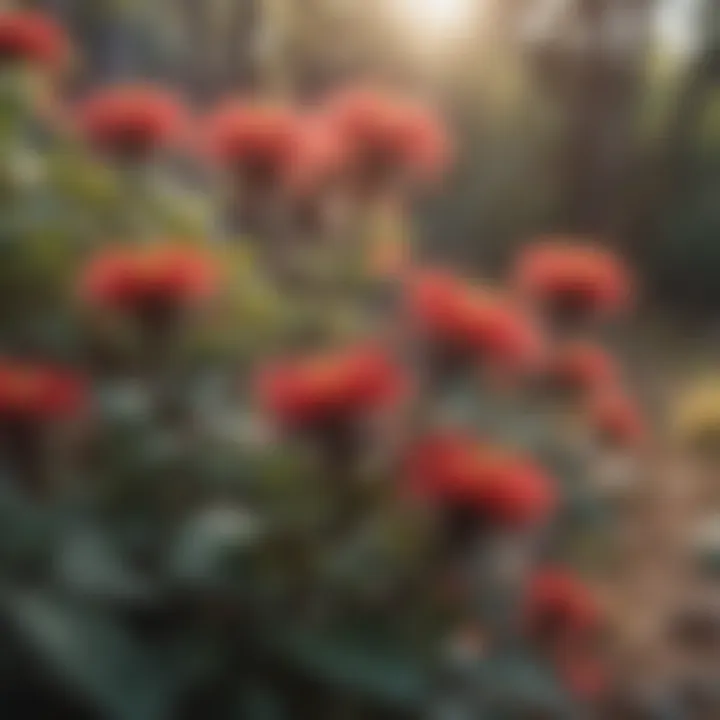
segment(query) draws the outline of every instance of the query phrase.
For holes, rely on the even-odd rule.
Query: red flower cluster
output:
[[[410,283],[408,303],[411,316],[420,333],[432,342],[455,353],[476,356],[479,360],[504,369],[521,370],[534,366],[542,357],[543,349],[542,338],[528,318],[507,298],[497,293],[472,287],[449,274],[437,272],[421,275]]]
[[[588,414],[590,424],[602,442],[613,448],[629,450],[642,444],[646,437],[646,427],[641,413],[636,403],[622,391],[616,388],[603,392],[597,392],[589,403]]]
[[[270,183],[285,182],[297,155],[300,138],[300,122],[294,112],[280,105],[267,105],[230,101],[215,109],[206,121],[205,135],[207,148],[211,157],[223,166],[255,182]]]
[[[194,247],[167,244],[148,247],[115,247],[103,250],[88,263],[81,278],[81,295],[92,305],[123,310],[138,310],[158,304],[165,306],[193,305],[211,296],[219,288],[220,270],[215,258],[206,252]]]
[[[277,364],[262,371],[258,379],[259,402],[282,424],[295,429],[302,429],[355,420],[397,402],[407,389],[406,376],[382,352],[374,348],[354,348],[337,352]]]
[[[584,411],[584,418],[590,428],[604,445],[611,448],[628,450],[638,447],[646,438],[646,427],[639,408],[625,392],[620,382],[619,371],[613,358],[599,347],[586,342],[576,342],[561,347],[548,370],[548,378],[552,388],[569,394],[572,399],[580,403],[579,408]]]
[[[447,166],[450,154],[448,138],[440,122],[428,108],[383,91],[364,88],[356,88],[339,93],[328,102],[328,113],[350,150],[352,167],[359,177],[372,183],[382,183],[399,175],[422,181],[434,180]]]
[[[562,391],[566,391],[577,397],[585,398],[592,394],[607,388],[616,386],[619,374],[614,359],[600,347],[586,342],[576,342],[562,346],[551,361],[548,373],[551,385]]]
[[[422,438],[411,450],[406,461],[406,470],[411,489],[420,496],[428,498],[444,506],[475,511],[478,516],[495,524],[513,527],[533,526],[547,520],[554,510],[556,503],[555,489],[547,476],[529,458],[490,446],[483,446],[467,436],[448,433]]]
[[[121,156],[144,158],[177,139],[183,130],[184,122],[184,112],[179,102],[169,92],[149,86],[123,86],[102,90],[88,99],[80,109],[79,122],[81,128],[91,143],[104,151]]]
[[[36,421],[46,421],[59,420],[75,416],[87,405],[88,389],[83,378],[69,371],[44,365],[27,364],[12,360],[4,359],[0,361],[0,417],[6,420]]]
[[[563,569],[549,568],[536,573],[531,580],[526,599],[525,614],[528,631],[532,637],[542,640],[561,641],[572,639],[589,632],[595,632],[601,621],[601,611],[590,589],[577,578]]]
[[[541,242],[527,248],[520,256],[516,269],[516,282],[521,292],[553,311],[581,319],[613,315],[625,309],[631,299],[632,285],[629,273],[622,261],[614,254],[597,246],[556,242]]]
[[[292,191],[308,192],[341,175],[372,183],[384,183],[389,179],[401,176],[426,181],[435,178],[447,163],[448,141],[440,124],[427,109],[389,94],[354,88],[332,97],[321,113],[309,118],[300,117],[286,107],[232,101],[220,106],[207,119],[205,137],[209,154],[222,165],[239,172],[250,180],[274,183],[288,182]]]
[[[0,14],[0,62],[17,61],[33,63],[51,69],[63,64],[68,59],[70,47],[68,39],[61,28],[49,17],[39,12],[25,11],[5,11]]]
[[[348,156],[348,147],[327,117],[315,116],[306,118],[300,121],[296,147],[288,169],[288,185],[291,193],[298,199],[316,197],[318,193],[327,189],[335,182],[342,179],[347,168]]]

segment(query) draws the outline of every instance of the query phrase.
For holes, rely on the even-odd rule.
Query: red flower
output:
[[[372,348],[354,348],[347,350],[281,363],[265,369],[258,378],[258,390],[261,404],[284,425],[297,429],[321,426],[357,419],[388,406],[399,400],[406,388],[406,379],[400,370],[379,350]]]
[[[208,298],[219,286],[220,270],[214,258],[206,252],[190,246],[157,245],[149,247],[116,247],[103,250],[89,262],[81,278],[81,294],[90,304],[124,310],[137,310],[159,305],[193,305]]]
[[[631,299],[632,287],[629,272],[619,257],[601,247],[557,242],[541,242],[525,249],[519,259],[516,269],[516,282],[522,292],[551,309],[580,318],[613,315],[625,309]]]
[[[438,272],[421,275],[410,284],[408,303],[411,315],[419,330],[425,337],[440,347],[461,355],[470,354],[501,368],[515,370],[527,368],[537,363],[543,352],[543,342],[537,330],[526,316],[505,297],[498,293],[472,287],[448,274]]]
[[[585,397],[602,389],[616,386],[618,379],[618,370],[613,358],[601,348],[593,344],[582,342],[574,342],[561,347],[552,361],[548,373],[551,384],[561,390],[566,390],[575,395]]]
[[[556,505],[555,492],[551,482],[541,470],[528,458],[489,446],[484,446],[465,436],[456,434],[442,434],[421,439],[411,450],[406,461],[406,470],[411,489],[420,496],[428,498],[452,509],[470,510],[479,516],[496,524],[514,527],[531,526],[547,520]]]
[[[360,176],[373,182],[383,182],[400,175],[421,181],[435,180],[447,166],[449,159],[449,140],[440,122],[430,109],[421,105],[382,91],[364,88],[355,88],[340,93],[331,99],[327,109],[350,148],[354,167]]]
[[[313,197],[341,179],[347,167],[348,157],[348,147],[336,129],[326,118],[318,116],[304,119],[298,127],[297,144],[288,169],[288,184],[293,195],[300,199]]]
[[[0,62],[9,61],[21,61],[33,63],[52,69],[67,61],[70,49],[69,42],[61,27],[55,23],[53,19],[39,12],[25,11],[5,11],[0,14]]]
[[[83,378],[69,371],[48,366],[22,363],[18,361],[3,359],[0,363],[0,417],[7,420],[38,421],[59,420],[77,415],[87,404],[88,389]]]
[[[601,619],[601,610],[591,590],[579,579],[563,569],[549,568],[537,573],[532,579],[528,588],[525,608],[527,627],[533,637],[543,640],[572,640],[594,631],[599,627]]]
[[[254,181],[275,183],[285,180],[297,155],[300,138],[300,125],[294,113],[284,106],[267,105],[230,101],[215,109],[208,119],[206,125],[206,142],[210,156],[224,166]]]
[[[169,93],[161,89],[141,85],[116,87],[100,91],[86,101],[80,110],[79,119],[80,126],[90,142],[102,150],[122,156],[145,157],[178,139],[184,127],[184,113],[178,101]]]
[[[639,446],[646,439],[646,427],[641,413],[636,403],[621,391],[616,389],[605,393],[600,392],[596,394],[589,404],[588,414],[591,425],[601,440],[611,447],[619,449],[630,449]]]

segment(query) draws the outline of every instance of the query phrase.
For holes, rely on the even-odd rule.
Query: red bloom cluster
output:
[[[532,579],[527,592],[525,612],[527,627],[531,636],[543,640],[567,640],[597,629],[601,621],[601,612],[595,598],[589,588],[573,575],[561,569],[549,568],[538,572]]]
[[[449,274],[437,272],[421,275],[410,283],[408,303],[411,316],[421,334],[440,346],[462,354],[472,354],[480,360],[505,369],[517,370],[531,367],[539,361],[543,352],[542,338],[528,318],[504,296],[486,290],[473,288]]]
[[[513,527],[532,526],[548,519],[556,506],[556,495],[552,482],[529,458],[490,446],[483,446],[465,435],[448,433],[423,438],[411,449],[406,461],[406,470],[411,489],[420,496],[452,508],[463,508],[477,512],[478,516],[493,523]]]
[[[83,378],[66,370],[44,365],[27,364],[12,360],[4,359],[0,361],[0,417],[6,420],[39,421],[59,420],[75,416],[87,405],[88,389]]]
[[[214,110],[206,121],[205,137],[208,152],[215,161],[251,180],[272,183],[285,181],[297,156],[301,130],[299,119],[292,110],[279,105],[266,105],[237,101],[229,101]]]
[[[574,342],[561,347],[551,362],[548,373],[551,385],[563,391],[568,391],[573,395],[583,398],[607,388],[616,386],[618,379],[618,371],[614,359],[600,347],[586,342]]]
[[[288,169],[288,183],[291,193],[298,198],[314,197],[320,192],[327,189],[333,183],[343,178],[348,163],[348,147],[327,117],[313,116],[301,120],[298,129],[297,144]]]
[[[614,254],[597,246],[556,242],[541,242],[527,248],[520,256],[516,269],[516,282],[521,292],[552,310],[582,319],[613,315],[625,309],[631,299],[632,285],[629,273],[622,261]]]
[[[13,61],[29,62],[51,69],[67,61],[70,48],[69,41],[61,28],[49,17],[39,12],[25,11],[6,11],[0,13],[0,62]]]
[[[636,403],[622,391],[618,389],[612,389],[605,392],[598,392],[589,403],[588,414],[590,424],[601,441],[614,448],[627,450],[638,447],[646,439],[646,427],[641,413]]]
[[[377,184],[401,176],[426,181],[435,178],[447,163],[448,141],[440,124],[428,109],[392,95],[363,89],[352,89],[333,96],[319,115],[308,118],[300,117],[286,107],[232,101],[218,107],[207,119],[205,137],[209,154],[222,165],[239,172],[251,181],[288,182],[293,192],[313,190],[342,174],[365,183]]]
[[[192,305],[206,299],[217,290],[220,278],[220,270],[215,258],[206,252],[194,247],[168,244],[149,247],[114,247],[102,251],[88,263],[81,278],[81,294],[90,304],[124,310],[137,310],[158,304],[165,305]]]
[[[583,410],[586,423],[604,445],[611,448],[628,450],[638,447],[646,438],[646,427],[639,407],[624,391],[620,382],[619,371],[613,358],[599,347],[586,342],[574,342],[561,347],[548,370],[548,378],[552,388],[569,394],[572,399],[580,403],[579,408]]]
[[[184,112],[179,102],[169,92],[149,86],[123,86],[102,90],[88,99],[80,109],[79,122],[81,128],[91,143],[101,149],[110,153],[130,157],[144,157],[176,140],[183,130],[184,122]]]
[[[328,112],[338,130],[350,148],[351,163],[358,176],[372,182],[382,182],[399,174],[421,181],[434,180],[447,166],[449,159],[449,140],[441,124],[429,108],[382,91],[364,88],[356,88],[339,93],[328,102]]]
[[[277,364],[262,371],[258,379],[258,391],[261,404],[282,424],[295,429],[301,429],[355,420],[394,403],[400,399],[407,388],[406,376],[382,352],[374,348],[355,348]]]

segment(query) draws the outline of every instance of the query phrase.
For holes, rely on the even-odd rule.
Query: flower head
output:
[[[56,24],[52,18],[39,12],[17,10],[0,12],[0,62],[27,62],[51,69],[63,64],[68,58],[70,49],[69,41],[60,26]]]
[[[608,392],[599,392],[589,401],[588,414],[590,424],[600,440],[612,448],[629,450],[642,444],[646,437],[646,427],[641,413],[636,403],[627,395],[619,389],[615,389]]]
[[[405,375],[384,353],[375,348],[361,347],[278,363],[263,370],[258,377],[258,390],[260,402],[281,424],[294,429],[316,428],[361,419],[398,401],[402,396],[407,386]]]
[[[452,510],[461,510],[491,524],[512,527],[532,526],[547,520],[553,511],[556,503],[555,490],[549,478],[528,458],[496,447],[479,444],[473,439],[461,434],[446,433],[423,438],[412,447],[406,460],[406,471],[411,490],[415,493]]]
[[[328,111],[350,149],[352,165],[357,175],[362,181],[371,185],[381,185],[399,176],[422,182],[427,182],[436,179],[447,166],[449,159],[449,140],[442,125],[430,108],[384,91],[367,88],[353,88],[341,92],[331,98],[328,104]]]
[[[591,590],[578,578],[569,572],[559,568],[546,568],[536,573],[530,582],[525,603],[525,617],[528,631],[532,637],[542,640],[561,641],[570,640],[589,632],[595,632],[601,621],[601,610]]]
[[[600,246],[547,241],[531,245],[522,252],[516,267],[515,279],[520,291],[549,309],[563,316],[585,319],[615,315],[625,309],[631,300],[632,286],[629,271],[618,256]]]
[[[300,139],[300,123],[294,112],[284,106],[237,101],[230,101],[221,105],[212,112],[206,122],[205,136],[208,152],[215,161],[251,181],[272,184],[285,181],[297,156]]]
[[[318,115],[303,118],[299,121],[296,147],[289,163],[287,181],[291,194],[300,200],[310,197],[315,197],[334,183],[342,179],[348,164],[348,146],[332,123],[325,117]]]
[[[87,265],[81,277],[81,295],[91,305],[127,311],[135,311],[157,306],[181,306],[194,305],[208,298],[217,290],[220,278],[220,270],[213,256],[206,252],[194,247],[169,244],[163,244],[146,247],[113,247],[100,251]]]
[[[617,385],[619,372],[613,357],[600,347],[587,342],[575,342],[561,346],[550,362],[548,373],[550,384],[562,392],[567,392],[574,397],[586,398],[592,394]]]
[[[21,362],[16,360],[2,359],[0,363],[0,417],[6,420],[39,421],[57,421],[75,416],[86,406],[88,398],[88,389],[85,380],[80,376],[70,371],[52,366]]]
[[[183,130],[184,113],[178,101],[167,91],[149,86],[140,85],[136,86],[120,86],[102,90],[89,98],[80,108],[79,125],[91,143],[102,150],[123,157],[144,158],[176,140]]]
[[[520,370],[530,368],[537,363],[543,352],[542,338],[533,324],[508,298],[496,292],[475,288],[449,274],[437,272],[422,274],[410,283],[408,302],[411,316],[420,333],[435,344],[455,354],[475,357],[481,361],[503,369]]]

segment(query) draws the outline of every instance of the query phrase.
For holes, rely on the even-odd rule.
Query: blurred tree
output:
[[[716,280],[720,265],[720,255],[717,250],[717,234],[720,229],[720,215],[717,199],[720,188],[720,152],[713,138],[718,136],[717,116],[712,115],[720,87],[720,5],[712,0],[701,0],[697,14],[697,46],[674,88],[664,88],[671,96],[671,109],[663,131],[652,146],[636,177],[639,194],[629,217],[629,234],[637,244],[637,251],[663,294],[669,296],[673,302],[688,303],[709,310],[717,308],[720,297]]]
[[[562,230],[585,233],[616,234],[620,226],[629,169],[632,165],[638,107],[642,97],[641,89],[646,70],[655,6],[654,0],[577,0],[551,4],[544,34],[535,40],[533,57],[536,75],[558,104],[564,126],[557,161],[562,191],[562,206],[558,224]]]
[[[703,9],[698,15],[698,29],[699,45],[684,74],[684,80],[679,90],[675,104],[675,111],[670,119],[666,142],[659,148],[662,159],[661,186],[657,199],[659,207],[663,207],[669,198],[679,200],[692,183],[687,174],[693,169],[692,157],[697,153],[697,143],[702,116],[708,108],[713,90],[720,88],[720,6],[713,0],[704,0]]]

